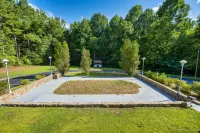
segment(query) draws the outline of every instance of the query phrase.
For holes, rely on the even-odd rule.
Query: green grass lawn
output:
[[[101,76],[104,77],[125,77],[129,76],[125,73],[111,72],[90,72],[89,78],[90,77],[97,77]],[[69,72],[64,75],[66,76],[83,76],[82,72]]]
[[[18,108],[0,107],[0,132],[3,133],[64,133],[68,132],[75,133],[73,132],[82,133],[120,133],[118,132],[127,133],[127,132],[134,133],[185,133],[198,133],[200,130],[200,113],[188,108],[140,108],[104,108]]]
[[[183,78],[185,78],[193,80],[200,80],[200,77],[196,77],[196,78],[193,76],[191,76],[183,75]],[[169,76],[173,76],[180,77],[180,75],[172,74],[166,74]]]
[[[49,66],[23,66],[21,67],[14,67],[8,68],[9,72],[9,77],[11,78],[19,76],[34,74],[39,73],[45,72],[49,72],[50,70]],[[105,70],[122,70],[118,68],[91,68],[91,70],[98,70],[96,71],[100,70],[98,71]],[[5,68],[0,68],[0,79],[2,78],[6,78]],[[70,70],[80,70],[78,66],[72,66],[71,65]],[[55,67],[51,67],[54,69],[52,70],[56,70],[56,68]]]
[[[20,76],[34,74],[45,72],[49,72],[50,70],[49,71],[49,66],[25,66],[22,68],[20,67],[19,69],[15,68],[17,69],[12,68],[8,68],[9,71],[10,69],[9,73],[9,76],[10,78]],[[6,77],[6,73],[4,72],[2,73],[0,73],[0,78],[4,78]],[[53,70],[55,70],[55,67],[53,67]]]

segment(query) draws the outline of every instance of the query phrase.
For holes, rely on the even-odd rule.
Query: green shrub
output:
[[[31,65],[31,61],[26,57],[25,56],[21,58],[22,61],[24,65]]]
[[[158,79],[158,83],[159,82],[162,84],[167,85],[167,75],[164,73],[163,73],[159,76],[158,77],[157,81]]]
[[[175,79],[173,78],[167,78],[167,82],[168,84],[166,85],[175,84]]]
[[[20,84],[23,85],[29,84],[30,81],[28,79],[24,79],[20,81]]]
[[[192,90],[199,95],[197,96],[200,96],[200,82],[193,82]]]
[[[43,63],[43,60],[40,55],[39,55],[35,53],[28,53],[30,54],[26,57],[29,59],[30,59],[31,63],[35,65],[39,65],[39,64]]]
[[[9,63],[7,64],[11,65],[11,66],[16,64],[17,58],[14,56],[6,56],[6,59],[10,60],[9,61]]]
[[[8,84],[6,80],[2,80],[4,81],[0,81],[0,94],[5,93],[6,89],[7,91],[8,85]]]
[[[176,87],[175,80],[177,79],[173,78],[167,78],[167,86],[168,86],[173,89],[177,88]]]
[[[36,81],[37,80],[41,79],[45,77],[45,75],[41,75],[37,74],[35,77]]]
[[[146,71],[146,75],[148,78],[152,78],[153,74],[153,72],[152,71],[148,71],[147,73]]]
[[[181,85],[181,89],[185,92],[189,94],[191,94],[192,89],[192,85],[188,84],[184,81],[182,81]]]
[[[156,81],[158,81],[159,75],[159,73],[157,72],[155,73],[154,71],[152,74],[152,79]]]
[[[22,66],[23,65],[23,61],[21,59],[17,59],[15,65],[18,66]]]

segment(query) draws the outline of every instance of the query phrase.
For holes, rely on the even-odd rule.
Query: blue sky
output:
[[[47,15],[52,17],[54,16],[59,17],[63,19],[67,22],[67,26],[75,21],[79,21],[84,18],[86,18],[90,19],[90,17],[94,14],[92,13],[97,13],[99,12],[103,14],[110,20],[113,16],[117,14],[120,16],[125,17],[128,12],[131,8],[133,6],[138,5],[136,4],[142,5],[143,9],[144,10],[148,8],[150,8],[156,11],[161,3],[164,1],[162,0],[28,0],[30,6],[34,8],[39,8],[45,11]],[[190,14],[189,15],[192,19],[196,19],[199,14],[200,16],[200,0],[185,0],[187,4],[191,6]]]

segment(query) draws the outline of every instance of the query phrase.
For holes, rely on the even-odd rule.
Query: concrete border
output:
[[[27,92],[33,88],[35,88],[53,79],[53,75],[49,75],[49,76],[43,78],[39,80],[34,81],[29,84],[22,86],[22,87],[15,90],[13,90],[11,94],[7,93],[9,94],[5,94],[1,96],[0,97],[0,103],[5,103],[10,101],[11,100],[16,98],[17,97],[18,97],[23,94]]]
[[[155,81],[147,77],[140,74],[136,74],[136,77],[148,83],[157,88],[173,97],[178,100],[182,101],[196,103],[194,104],[200,105],[200,102],[196,100],[192,100],[187,97],[186,95],[182,94],[178,94],[178,93],[177,91],[172,89],[169,87]]]
[[[94,107],[111,108],[124,108],[141,107],[188,107],[186,102],[180,101],[176,101],[178,102],[132,102],[120,103],[116,102],[109,103],[111,102],[101,103],[61,103],[63,102],[57,103],[30,103],[6,103],[0,104],[1,107],[79,107],[77,108],[84,107]]]

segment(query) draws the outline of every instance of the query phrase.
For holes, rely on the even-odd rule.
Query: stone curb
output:
[[[16,98],[16,97],[20,97],[18,96],[22,95],[33,88],[37,87],[53,79],[53,76],[51,75],[48,76],[43,78],[39,80],[34,81],[29,84],[22,86],[22,87],[15,90],[13,90],[11,94],[5,94],[1,96],[0,97],[0,103],[4,103]]]
[[[79,107],[77,108],[84,107],[94,107],[111,108],[124,108],[141,107],[187,107],[187,103],[182,101],[178,101],[174,102],[126,102],[120,103],[116,102],[95,103],[64,103],[60,102],[56,103],[32,103],[34,102],[26,103],[4,103],[0,104],[0,107]]]
[[[173,97],[178,100],[182,101],[196,103],[194,104],[200,105],[200,102],[196,100],[193,100],[189,99],[186,95],[182,94],[178,94],[178,92],[174,90],[169,87],[155,81],[145,76],[143,76],[139,74],[137,74],[136,77],[143,80],[144,81],[148,83],[157,88]]]

